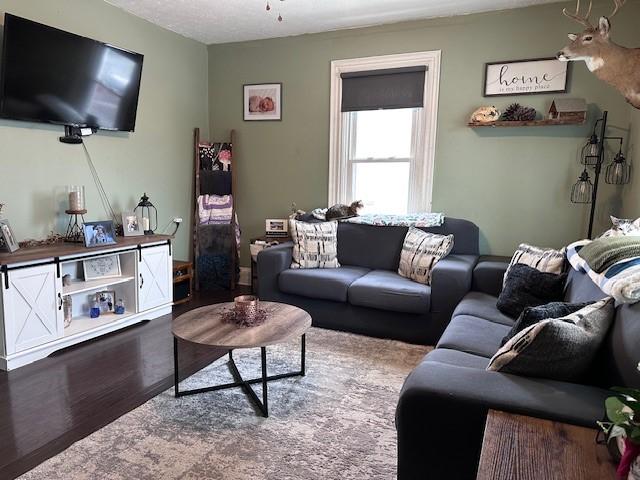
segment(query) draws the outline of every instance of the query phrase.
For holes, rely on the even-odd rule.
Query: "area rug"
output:
[[[171,388],[23,475],[23,479],[129,479],[304,480],[393,479],[396,475],[396,437],[394,417],[399,391],[406,376],[430,348],[332,331],[314,328],[307,333],[307,376],[269,382],[269,418],[260,417],[242,391],[236,388],[175,399]],[[268,373],[272,375],[299,368],[300,346],[298,341],[268,348]],[[232,381],[226,356],[181,383],[181,390]],[[234,358],[244,378],[259,377],[260,349],[234,351]],[[260,397],[259,384],[254,387]]]

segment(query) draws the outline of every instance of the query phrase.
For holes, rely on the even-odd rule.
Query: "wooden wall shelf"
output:
[[[521,121],[497,121],[489,123],[483,123],[469,122],[467,125],[472,128],[487,127],[530,127],[553,126],[580,125],[585,124],[585,120],[577,120],[573,119],[561,120],[557,120],[543,119],[545,120]]]

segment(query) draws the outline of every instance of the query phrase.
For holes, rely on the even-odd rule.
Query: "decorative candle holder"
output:
[[[266,320],[266,311],[259,309],[259,301],[256,296],[248,295],[243,295],[234,298],[234,306],[232,310],[227,312],[223,315],[223,321],[234,324],[239,327],[252,327],[260,325]]]
[[[67,187],[68,197],[68,211],[81,211],[85,210],[86,206],[85,201],[85,190],[84,186],[71,185]]]
[[[236,316],[240,318],[245,318],[250,319],[255,317],[258,311],[259,307],[259,301],[257,297],[252,295],[242,295],[234,298],[234,308]]]
[[[84,186],[67,186],[68,196],[68,206],[69,208],[64,211],[69,215],[69,220],[67,230],[65,236],[65,241],[73,243],[84,243],[84,235],[82,227],[84,223],[84,216],[87,212],[85,205],[85,193]]]

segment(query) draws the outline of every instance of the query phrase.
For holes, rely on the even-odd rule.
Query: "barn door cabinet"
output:
[[[116,245],[88,249],[78,245],[57,245],[51,247],[19,250],[11,254],[0,252],[0,369],[10,370],[45,357],[55,351],[114,331],[144,320],[151,320],[171,312],[173,297],[171,269],[172,265],[171,237],[152,235],[141,237],[119,238]],[[89,312],[98,292],[109,292],[118,300],[122,299],[126,307],[123,314],[104,310],[98,318],[91,318]],[[72,322],[65,327],[63,305],[71,299]],[[99,266],[92,274],[85,275],[85,261]],[[95,273],[102,269],[109,270],[103,275]],[[66,275],[70,281],[64,285],[62,279]]]

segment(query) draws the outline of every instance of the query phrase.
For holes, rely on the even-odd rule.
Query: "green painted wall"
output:
[[[132,134],[101,132],[87,139],[86,144],[116,212],[134,207],[145,190],[158,208],[161,229],[175,216],[182,216],[187,223],[178,234],[174,254],[176,258],[187,258],[189,243],[188,225],[191,205],[192,159],[192,136],[194,127],[208,128],[207,109],[207,52],[205,46],[153,25],[99,0],[0,0],[0,14],[8,12],[145,54],[136,130]],[[89,213],[86,220],[106,219],[81,146],[60,144],[57,139],[62,131],[62,127],[0,120],[0,203],[7,203],[4,215],[11,223],[18,238],[42,238],[55,229],[64,231],[64,189],[67,184],[82,184],[86,186]]]
[[[638,194],[638,190],[635,186],[640,182],[640,110],[634,108],[630,106],[631,114],[631,120],[628,147],[628,153],[627,160],[632,164],[631,183],[623,187],[623,209],[622,213],[625,218],[636,218],[640,217],[640,198]]]
[[[579,26],[561,15],[562,3],[516,10],[259,41],[209,46],[209,91],[211,136],[224,139],[232,127],[238,133],[235,148],[238,177],[238,210],[245,240],[264,231],[264,218],[287,216],[292,201],[305,210],[327,204],[330,60],[428,50],[443,50],[433,202],[433,210],[475,221],[482,231],[482,251],[489,253],[510,255],[520,241],[557,247],[585,234],[588,208],[569,204],[569,189],[578,176],[577,152],[587,136],[589,128],[564,127],[476,130],[465,127],[468,116],[477,106],[489,103],[502,107],[515,100],[546,112],[552,96],[531,96],[485,99],[480,95],[484,62],[551,56],[567,43],[566,34]],[[621,96],[594,77],[582,63],[574,65],[569,95],[587,98],[593,109],[609,109],[611,124],[628,130],[631,111]],[[283,82],[283,122],[242,122],[242,87],[243,83]],[[623,45],[640,46],[640,30],[636,27],[640,12],[640,2],[630,2],[613,23],[613,38]],[[608,213],[621,211],[621,192],[603,188],[597,216],[599,228],[605,228]],[[595,2],[594,13],[609,14],[611,2]],[[245,244],[243,264],[249,260]]]

